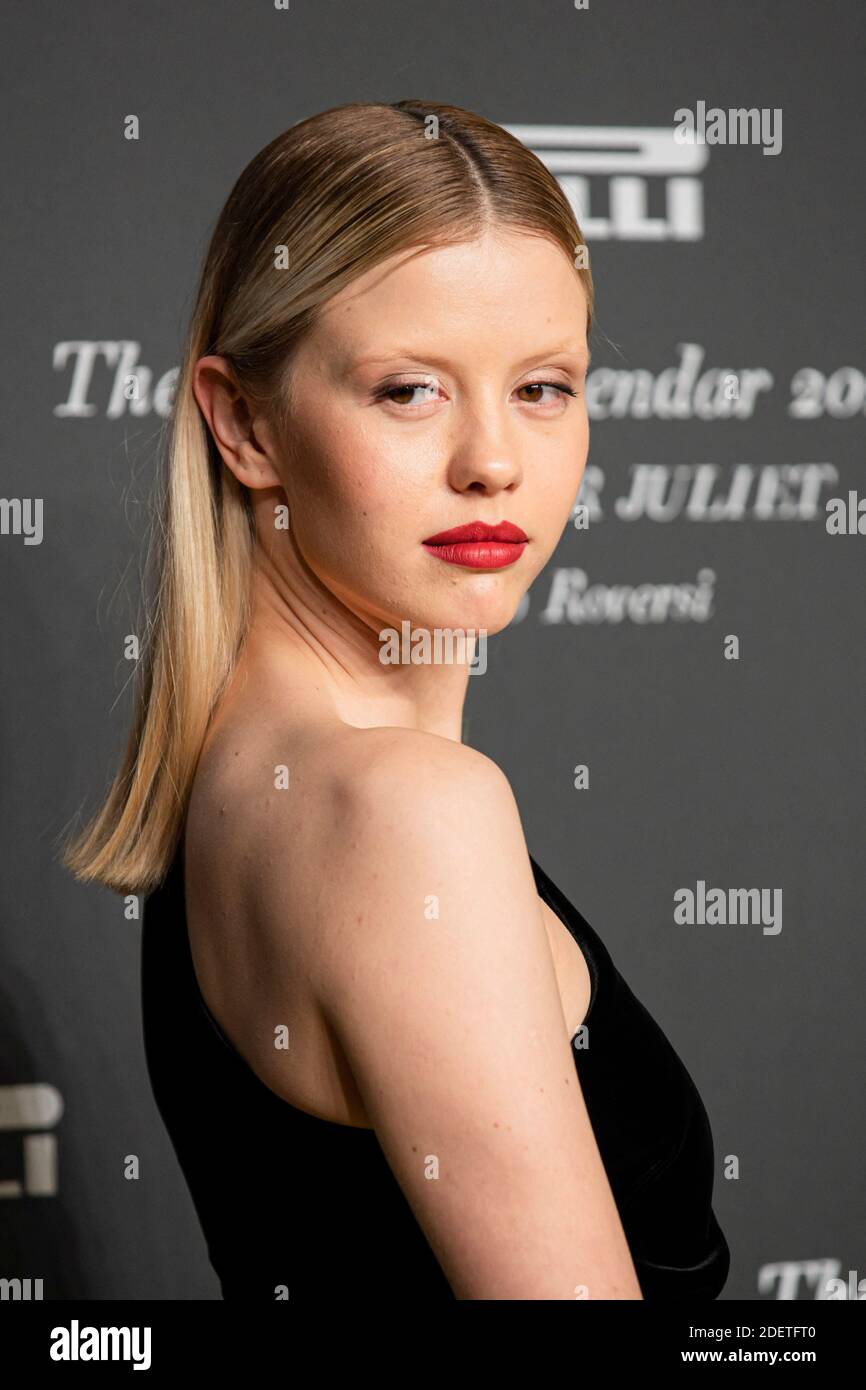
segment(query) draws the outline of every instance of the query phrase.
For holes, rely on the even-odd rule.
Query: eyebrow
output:
[[[383,353],[356,359],[352,362],[352,366],[357,367],[364,365],[383,364],[396,358],[410,358],[427,361],[439,367],[449,366],[448,359],[425,353],[418,353],[415,349],[396,347]],[[545,358],[566,352],[585,360],[588,367],[591,360],[590,348],[570,343],[562,343],[532,354],[516,365],[518,369],[525,367],[532,363],[541,361]]]

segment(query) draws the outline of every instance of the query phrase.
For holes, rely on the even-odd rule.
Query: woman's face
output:
[[[329,301],[291,361],[291,413],[287,438],[277,466],[289,503],[289,528],[297,550],[321,582],[375,632],[409,621],[413,629],[460,628],[497,632],[509,623],[521,598],[550,556],[569,518],[586,464],[589,432],[584,387],[588,359],[585,295],[579,276],[562,251],[546,238],[499,230],[478,240],[444,248],[400,253],[360,277]],[[475,522],[495,524],[505,521],[525,532],[527,544],[446,551],[423,543],[430,537]]]

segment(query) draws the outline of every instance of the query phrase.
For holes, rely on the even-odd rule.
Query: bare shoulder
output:
[[[445,875],[455,846],[474,847],[476,872],[482,876],[507,856],[523,852],[523,887],[534,894],[534,885],[515,799],[505,774],[489,757],[470,747],[427,732],[394,728],[348,729],[296,744],[279,786],[279,763],[269,764],[263,775],[274,774],[277,787],[253,818],[259,829],[264,869],[255,876],[259,910],[276,929],[288,903],[299,930],[323,946],[348,908],[359,905],[357,894],[365,883],[375,895],[387,881],[396,890],[435,863]]]
[[[426,731],[393,727],[348,728],[318,745],[316,755],[322,768],[328,772],[334,789],[341,795],[355,791],[361,794],[375,787],[381,778],[396,779],[411,786],[419,776],[461,773],[467,777],[484,778],[502,790],[509,786],[504,774],[493,760],[472,747]]]
[[[240,886],[235,892],[249,939],[244,959],[253,963],[244,982],[233,929],[226,929],[222,975],[233,980],[225,1009],[247,1000],[236,1032],[272,1089],[321,1113],[316,1097],[352,1094],[352,1109],[364,1115],[458,1298],[572,1299],[585,1287],[593,1298],[641,1298],[636,1275],[574,1068],[551,953],[517,806],[507,778],[491,759],[471,748],[413,730],[329,730],[282,743],[279,734],[258,738],[233,760],[226,749],[206,804],[224,800],[233,815]],[[285,1017],[298,1020],[290,1058],[311,1057],[310,1075],[277,1075],[270,1024]]]
[[[336,740],[323,763],[332,808],[339,813],[365,820],[372,810],[376,816],[375,831],[380,832],[399,814],[409,813],[414,825],[419,818],[432,834],[445,833],[482,798],[488,811],[498,802],[502,811],[516,806],[506,775],[493,760],[472,747],[430,733],[406,729],[382,728],[352,731],[348,741]],[[434,826],[430,814],[435,810],[439,815]]]
[[[272,848],[291,849],[292,869],[300,883],[316,885],[317,901],[331,911],[362,877],[373,883],[387,873],[399,872],[396,883],[435,863],[446,875],[453,850],[460,848],[461,859],[476,855],[477,874],[502,865],[503,855],[523,855],[523,882],[529,892],[535,891],[516,802],[505,772],[483,753],[451,739],[404,728],[353,729],[299,749],[289,781],[289,794],[276,801],[267,836]]]
[[[481,839],[491,854],[477,865],[482,875],[511,848],[524,851],[526,884],[531,874],[516,805],[507,777],[491,759],[471,747],[424,731],[386,727],[363,729],[332,725],[284,731],[277,725],[251,727],[238,721],[210,743],[198,765],[187,820],[187,839],[202,883],[210,884],[213,896],[240,906],[266,940],[278,937],[280,948],[309,953],[324,944],[339,916],[344,885],[348,900],[359,872],[368,875],[371,885],[401,865],[411,872],[408,853],[413,844],[423,857],[447,865],[449,845],[488,827]]]
[[[309,904],[317,944],[309,975],[317,1003],[341,1050],[371,1126],[454,1291],[461,1298],[574,1298],[582,1285],[595,1297],[640,1298],[640,1290],[573,1064],[551,953],[517,806],[507,779],[490,758],[458,744],[399,731],[371,731],[372,736],[347,745],[348,767],[328,767],[329,843],[317,852],[317,883]]]

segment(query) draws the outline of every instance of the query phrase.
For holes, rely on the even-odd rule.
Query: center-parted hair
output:
[[[292,355],[327,301],[362,274],[400,251],[468,242],[493,226],[543,236],[559,245],[572,264],[583,238],[571,207],[556,179],[537,156],[504,128],[462,107],[408,99],[391,104],[359,102],[340,105],[295,124],[264,147],[243,170],[222,209],[207,247],[162,453],[150,557],[152,594],[146,597],[134,721],[120,768],[98,813],[64,848],[63,863],[80,881],[97,881],[121,893],[148,892],[162,881],[174,855],[210,717],[233,671],[249,625],[255,533],[248,491],[224,464],[193,393],[193,372],[199,357],[214,354],[229,359],[242,390],[280,431],[290,428]],[[583,283],[587,304],[587,336],[593,323],[592,274],[581,258],[574,271]]]

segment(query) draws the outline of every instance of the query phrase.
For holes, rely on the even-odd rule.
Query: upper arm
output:
[[[320,886],[321,931],[316,987],[320,1004],[339,1040],[382,1149],[457,1297],[504,1299],[641,1298],[639,1286],[577,1078],[557,989],[555,972],[516,804],[506,778],[490,760],[463,745],[404,735],[382,742],[381,756],[341,790],[329,845],[327,878]]]

